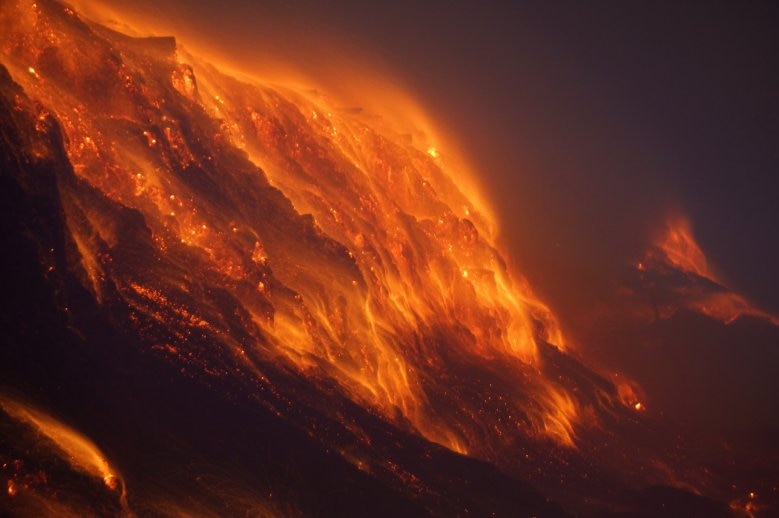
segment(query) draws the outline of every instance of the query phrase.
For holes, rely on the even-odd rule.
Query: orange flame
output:
[[[745,314],[767,319],[779,326],[779,318],[757,308],[744,297],[725,288],[724,284],[712,270],[704,254],[694,237],[691,223],[684,217],[676,216],[668,220],[665,234],[656,242],[656,246],[662,255],[661,260],[679,271],[699,277],[715,286],[716,290],[705,290],[698,294],[693,294],[687,304],[689,308],[729,324]],[[642,271],[646,269],[645,263],[638,263],[636,268]],[[646,259],[651,260],[652,251]]]
[[[184,351],[193,332],[212,337],[241,364],[256,371],[247,349],[266,358],[282,358],[307,377],[334,380],[349,397],[398,422],[398,412],[422,436],[462,453],[486,449],[475,430],[497,430],[497,436],[528,432],[573,447],[579,418],[576,395],[544,375],[538,349],[542,341],[564,348],[562,330],[551,312],[522,280],[513,279],[495,245],[496,222],[488,206],[466,191],[468,171],[430,132],[408,139],[375,115],[342,109],[326,96],[254,80],[239,81],[181,51],[174,55],[166,39],[133,39],[106,31],[53,2],[20,2],[0,15],[2,49],[16,80],[54,113],[66,135],[67,151],[78,179],[93,190],[63,186],[68,223],[81,259],[85,285],[99,300],[110,282],[137,314],[172,330],[169,343],[159,343],[154,349],[189,364],[198,361]],[[476,402],[458,398],[460,388],[442,381],[459,379],[448,370],[447,358],[455,356],[460,363],[489,372],[496,363],[517,382],[502,388],[498,399],[512,402],[511,419],[485,423]],[[129,236],[92,192],[141,216],[151,235],[137,237],[163,265],[137,264],[119,251]],[[196,294],[218,289],[228,293],[248,316],[242,331],[251,339],[238,340],[221,308]],[[455,417],[439,409],[431,394],[455,400],[461,411]],[[214,376],[224,373],[202,361],[201,368]],[[205,134],[193,134],[193,119],[202,122]],[[149,67],[165,73],[149,77]],[[484,386],[486,401],[496,397]]]
[[[671,264],[683,271],[691,272],[703,277],[716,280],[710,271],[704,254],[694,239],[690,222],[686,218],[678,217],[668,221],[666,234],[657,245],[665,254]]]
[[[44,437],[51,441],[63,454],[63,458],[75,468],[87,474],[102,480],[106,487],[115,491],[120,485],[120,476],[116,470],[110,466],[109,462],[99,449],[90,440],[71,428],[45,413],[26,404],[4,395],[0,395],[0,408],[15,420],[28,424]],[[11,495],[15,491],[9,480],[8,491]],[[124,489],[122,485],[122,502],[125,502]]]

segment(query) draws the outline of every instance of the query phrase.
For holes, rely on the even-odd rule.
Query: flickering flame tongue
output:
[[[676,218],[668,223],[667,232],[662,240],[658,244],[659,248],[664,252],[670,263],[681,270],[691,272],[703,277],[716,280],[714,276],[709,270],[706,257],[694,239],[690,222],[684,218]]]
[[[42,436],[51,441],[62,454],[62,458],[75,468],[89,475],[102,480],[106,487],[112,490],[121,489],[124,506],[124,487],[120,487],[120,475],[110,465],[107,459],[91,441],[76,431],[47,414],[26,404],[0,393],[0,408],[15,420],[30,425]]]
[[[99,301],[115,290],[133,310],[140,332],[155,351],[214,376],[230,373],[194,346],[200,339],[219,346],[238,364],[261,376],[252,358],[282,359],[313,380],[333,380],[353,400],[395,421],[399,412],[421,435],[461,452],[488,449],[492,443],[522,432],[573,446],[579,409],[575,394],[545,375],[537,348],[546,341],[562,348],[562,333],[553,315],[522,280],[512,278],[493,242],[495,223],[454,180],[464,172],[449,168],[446,148],[393,132],[378,117],[340,108],[325,97],[259,81],[238,81],[189,55],[174,53],[170,39],[135,40],[83,22],[72,12],[50,2],[20,3],[0,16],[4,50],[14,71],[36,70],[14,76],[56,116],[66,134],[68,155],[82,184],[62,186],[66,212],[87,285]],[[132,222],[136,214],[143,218],[141,231]]]
[[[656,241],[656,248],[647,252],[646,263],[663,264],[703,282],[697,289],[687,289],[685,294],[686,304],[689,308],[727,323],[731,322],[744,315],[768,319],[775,324],[779,324],[778,318],[757,308],[744,297],[727,289],[718,276],[712,272],[706,257],[694,237],[691,223],[686,218],[678,217],[669,218],[664,235]],[[645,270],[648,266],[644,262],[637,264],[638,270]]]

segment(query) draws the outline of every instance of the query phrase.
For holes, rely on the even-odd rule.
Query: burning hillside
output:
[[[661,505],[728,515],[727,507],[680,489],[706,493],[712,477],[688,459],[680,440],[642,419],[643,403],[588,368],[567,349],[556,317],[512,271],[495,246],[495,222],[486,207],[474,202],[447,161],[447,154],[417,134],[399,135],[375,115],[341,107],[322,94],[230,76],[180,48],[173,38],[132,38],[80,17],[74,10],[53,0],[0,2],[1,104],[4,266],[3,329],[3,474],[8,483],[6,510],[20,516],[134,516],[489,515],[635,512]],[[672,241],[660,249],[671,266],[706,278],[689,246]],[[653,485],[674,485],[677,489],[640,490]],[[676,252],[690,255],[691,271]]]

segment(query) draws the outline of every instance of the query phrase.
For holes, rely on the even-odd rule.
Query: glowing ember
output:
[[[118,486],[118,480],[116,476],[112,474],[108,473],[103,476],[103,481],[106,486],[107,487],[112,490],[115,490]]]

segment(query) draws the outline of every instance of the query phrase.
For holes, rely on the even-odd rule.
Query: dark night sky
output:
[[[723,278],[764,306],[779,311],[779,241],[776,236],[779,213],[779,5],[775,2],[555,2],[539,1],[486,4],[471,2],[370,2],[336,1],[171,0],[163,5],[151,0],[137,0],[133,9],[146,11],[185,41],[196,41],[237,64],[261,72],[268,57],[327,79],[326,85],[349,80],[355,73],[342,74],[344,62],[382,69],[411,92],[441,125],[458,138],[500,215],[504,241],[519,268],[554,307],[564,313],[596,300],[618,272],[639,256],[651,232],[674,209],[691,218],[700,244]]]

